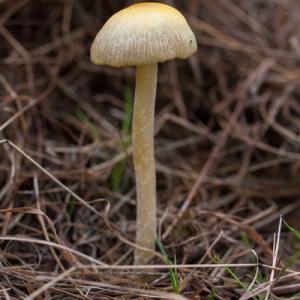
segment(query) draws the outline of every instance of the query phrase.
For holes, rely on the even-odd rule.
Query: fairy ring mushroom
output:
[[[161,3],[147,2],[132,5],[118,12],[108,19],[96,36],[90,51],[91,60],[94,64],[115,67],[123,67],[136,66],[136,82],[134,102],[132,130],[133,156],[136,183],[137,199],[137,217],[136,244],[134,264],[146,264],[153,256],[157,232],[156,207],[156,179],[154,149],[154,130],[155,100],[156,96],[158,64],[173,59],[186,59],[197,51],[196,39],[185,18],[179,11],[172,7]]]

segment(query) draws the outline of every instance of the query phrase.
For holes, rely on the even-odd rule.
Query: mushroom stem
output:
[[[134,149],[133,156],[135,172],[137,196],[137,220],[136,243],[137,245],[150,250],[155,250],[156,228],[156,178],[155,169],[154,146],[154,126],[155,104],[157,81],[157,64],[138,65],[136,69],[136,84],[134,104],[132,136]],[[145,264],[153,257],[153,253],[140,249],[136,248],[134,261],[136,265]]]

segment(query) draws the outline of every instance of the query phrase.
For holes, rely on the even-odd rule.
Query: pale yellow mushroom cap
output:
[[[195,37],[183,15],[179,11],[172,7],[164,4],[151,2],[146,2],[133,5],[126,8],[113,15],[104,25],[98,33],[92,45],[90,54],[91,60],[94,64],[121,67],[162,62],[177,58],[183,59],[187,58],[197,51],[197,45]]]

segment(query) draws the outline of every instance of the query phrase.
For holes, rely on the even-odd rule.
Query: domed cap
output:
[[[183,15],[179,11],[172,7],[164,4],[151,2],[146,2],[133,5],[126,8],[113,15],[104,25],[98,33],[91,47],[91,60],[94,64],[121,67],[162,62],[177,58],[185,59],[197,51],[197,45],[195,37]]]

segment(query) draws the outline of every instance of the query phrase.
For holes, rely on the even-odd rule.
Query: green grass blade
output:
[[[125,107],[123,120],[122,121],[121,132],[120,137],[122,144],[123,149],[125,153],[131,144],[131,127],[132,121],[133,101],[133,97],[130,89],[127,85],[124,90]],[[120,190],[120,188],[126,167],[127,161],[127,157],[123,160],[115,165],[112,171],[111,177],[110,181],[112,190],[116,192]]]
[[[300,239],[300,231],[299,231],[291,226],[284,220],[283,221],[285,225],[295,236],[299,241]]]
[[[79,120],[88,130],[95,141],[95,142],[99,143],[100,141],[100,140],[97,128],[96,127],[86,115],[81,111],[77,111],[75,114],[76,116]]]
[[[168,275],[172,285],[174,294],[175,293],[178,294],[180,293],[179,276],[177,270],[178,269],[170,268],[168,271]],[[157,238],[156,241],[156,243],[161,253],[164,257],[166,264],[173,264],[172,260],[169,258],[159,238]]]

